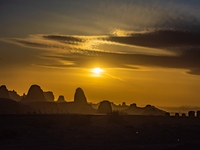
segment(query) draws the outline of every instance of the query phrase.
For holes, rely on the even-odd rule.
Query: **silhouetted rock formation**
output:
[[[165,116],[169,117],[167,116],[170,116],[170,114],[171,113],[167,112],[166,111]]]
[[[46,101],[50,102],[54,102],[54,97],[53,92],[49,91],[45,92],[43,92],[45,97]]]
[[[195,111],[189,111],[188,114],[189,117],[195,117]]]
[[[111,106],[113,111],[117,110],[115,111],[121,111],[126,109],[130,106],[125,105],[121,104],[123,105],[117,105],[112,102],[111,101]]]
[[[186,114],[184,113],[182,113],[182,117],[186,117]]]
[[[100,104],[100,103],[95,104],[91,103],[90,105],[95,109],[97,110]]]
[[[145,107],[143,113],[141,114],[146,115],[165,115],[166,112],[163,111],[159,109],[154,106],[149,105],[145,105],[147,106]]]
[[[143,111],[144,113],[144,108],[136,107],[138,106],[134,103],[132,104],[131,104],[129,108],[126,109],[122,112],[128,113],[126,114],[137,115],[142,115]]]
[[[200,117],[200,111],[198,109],[197,113],[197,117]]]
[[[105,100],[99,103],[101,104],[99,105],[97,113],[104,114],[111,112],[112,112],[112,110],[111,103],[109,101]]]
[[[17,94],[17,92],[13,90],[14,91],[8,91],[10,99],[20,102],[18,101],[21,101],[22,97],[21,96]]]
[[[123,111],[124,112],[128,114],[135,115],[166,115],[166,112],[155,107],[150,105],[146,105],[146,106],[142,108],[143,107],[136,107],[138,106],[134,103],[132,104],[131,104],[129,108]]]
[[[50,114],[64,114],[68,113],[79,114],[95,114],[97,110],[93,109],[91,105],[87,103],[85,96],[82,90],[83,89],[78,88],[76,91],[75,96],[75,102],[70,102],[64,103],[66,102],[64,98],[64,96],[60,96],[57,102],[59,103],[53,102],[49,102],[39,101],[32,103],[28,103],[28,105],[32,108],[33,108],[35,113]],[[25,99],[29,96],[27,95]]]
[[[179,113],[175,113],[175,117],[179,117],[180,116]]]
[[[137,104],[135,103],[134,103],[130,105],[130,107],[135,108],[137,108]]]
[[[167,113],[153,106],[149,105],[143,108],[137,107],[138,106],[134,103],[129,106],[128,107],[124,101],[121,105],[117,105],[106,100],[103,101],[97,104],[91,104],[93,103],[88,104],[87,101],[86,97],[82,89],[81,88],[77,88],[74,95],[74,102],[70,102],[64,103],[66,102],[63,95],[59,96],[58,100],[56,101],[59,103],[55,103],[54,98],[53,92],[49,91],[47,92],[43,92],[43,90],[37,85],[32,85],[28,91],[28,95],[24,94],[23,96],[19,96],[14,90],[12,91],[8,91],[5,85],[4,85],[0,87],[0,98],[3,102],[0,102],[0,110],[1,108],[0,113],[28,113],[26,112],[33,113],[46,113],[50,114],[55,113],[62,113],[85,114],[93,114],[97,113],[104,114],[114,111],[120,111],[120,112],[132,115],[164,115]],[[190,111],[189,116],[193,116],[195,112],[191,112]],[[20,100],[21,98],[21,103],[17,102],[15,102]],[[8,112],[4,110],[8,108]],[[92,108],[95,107],[96,109]],[[200,114],[200,112],[197,113]],[[12,101],[15,100],[14,102]]]
[[[39,87],[41,86],[36,85],[32,85],[29,90],[27,96],[20,101],[23,103],[38,102],[44,102],[46,101],[45,99],[45,95],[44,97],[43,90]]]
[[[4,98],[9,99],[10,98],[9,95],[8,91],[5,85],[1,85],[3,86],[0,86],[0,98]]]
[[[74,103],[79,104],[87,104],[87,100],[83,91],[81,88],[77,88],[75,92],[74,99]]]
[[[57,101],[57,102],[61,103],[59,102],[66,102],[64,96],[62,95],[60,95]]]
[[[32,113],[43,114],[64,114],[68,113],[79,114],[95,114],[97,110],[95,110],[92,106],[87,103],[85,96],[82,90],[83,89],[78,88],[76,91],[75,96],[75,102],[71,102],[65,103],[66,102],[63,95],[58,98],[57,104],[54,100],[53,102],[45,101],[44,94],[44,93],[39,86],[35,85],[32,85],[27,95],[28,96],[24,95],[24,97],[21,101],[24,103],[28,103],[26,104],[33,109]]]
[[[127,106],[125,101],[124,103],[123,101],[122,106],[122,107],[126,107]]]

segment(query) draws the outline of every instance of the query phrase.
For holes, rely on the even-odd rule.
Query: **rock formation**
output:
[[[169,114],[171,113],[167,112],[166,111],[165,116],[169,117],[171,115]]]
[[[195,117],[195,111],[189,111],[188,114],[189,117]]]
[[[54,97],[53,92],[49,91],[45,92],[43,92],[45,97],[46,101],[50,102],[54,102]]]
[[[9,95],[8,91],[5,85],[1,85],[3,86],[0,86],[0,98],[4,98],[9,99],[10,98]]]
[[[142,114],[144,110],[144,108],[137,107],[137,105],[138,104],[134,103],[129,105],[131,106],[123,111],[124,112],[128,114],[135,115],[142,115]]]
[[[145,107],[143,112],[142,115],[162,115],[162,116],[166,114],[166,112],[155,107],[156,106],[146,105],[146,107]],[[177,115],[179,115],[178,113]]]
[[[184,113],[181,114],[182,117],[186,117],[186,114]]]
[[[130,105],[130,107],[135,108],[137,108],[137,104],[135,103],[134,103]]]
[[[166,113],[166,112],[155,107],[150,105],[146,105],[145,107],[136,107],[138,106],[134,103],[132,104],[131,104],[129,108],[124,110],[123,112],[124,112],[131,115],[163,115],[163,117]]]
[[[180,116],[179,113],[175,113],[175,117],[179,117]]]
[[[200,117],[200,111],[198,109],[197,113],[197,117]]]
[[[39,87],[41,86],[36,85],[32,85],[29,90],[27,96],[21,100],[22,103],[37,102],[44,102],[46,101],[45,99],[45,95],[44,97],[43,90]]]
[[[62,95],[60,95],[57,101],[57,102],[61,103],[59,102],[66,102],[64,96]]]
[[[13,90],[14,91],[8,91],[10,99],[11,99],[18,102],[21,101],[22,97],[21,96],[17,94],[17,92]]]
[[[124,103],[123,101],[122,106],[122,107],[126,107],[127,106],[125,101]]]
[[[83,91],[81,88],[77,88],[75,92],[74,99],[74,103],[79,104],[87,104],[87,100]]]
[[[112,111],[122,111],[128,108],[130,107],[126,105],[116,104],[112,102],[111,103]],[[98,108],[97,107],[97,109],[98,109]]]
[[[112,110],[111,103],[107,100],[105,100],[99,103],[101,104],[99,105],[97,113],[104,114],[111,112],[112,112]]]

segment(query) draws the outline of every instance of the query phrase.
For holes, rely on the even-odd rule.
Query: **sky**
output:
[[[135,103],[141,105],[151,104],[157,106],[200,106],[200,14],[200,0],[128,0],[100,0],[96,1],[92,0],[33,0],[0,0],[0,85],[6,85],[9,90],[15,90],[19,94],[27,93],[30,86],[34,84],[39,84],[44,91],[53,91],[56,100],[59,95],[64,95],[67,101],[72,101],[76,87],[82,87],[89,102],[97,103],[103,100],[108,100],[117,104],[124,102],[128,104]],[[100,68],[104,71],[98,74],[91,71],[94,68]]]

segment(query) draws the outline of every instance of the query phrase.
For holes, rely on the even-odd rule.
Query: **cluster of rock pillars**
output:
[[[49,91],[48,92],[44,92],[39,85],[32,85],[29,89],[27,95],[25,93],[23,96],[19,96],[14,90],[9,92],[5,85],[1,85],[3,86],[0,86],[0,113],[6,113],[10,114],[21,113],[25,113],[48,114],[66,113],[85,114],[105,114],[114,111],[120,111],[124,113],[124,114],[139,115],[164,115],[167,113],[166,112],[155,107],[150,105],[146,105],[145,107],[139,107],[134,103],[129,106],[128,106],[124,101],[122,105],[117,105],[107,100],[102,101],[97,104],[88,103],[88,102],[83,90],[80,87],[75,90],[74,99],[75,100],[71,102],[67,102],[64,97],[65,96],[60,95],[57,101],[54,101],[54,97],[53,92]]]

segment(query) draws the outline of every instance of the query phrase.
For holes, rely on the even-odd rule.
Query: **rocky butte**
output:
[[[101,114],[105,114],[113,111],[112,110],[111,103],[107,100],[103,100],[105,101],[100,102],[100,104],[98,108],[98,111],[97,112]]]
[[[74,103],[79,104],[87,104],[87,100],[85,95],[82,89],[80,87],[76,89],[74,96]]]
[[[27,96],[20,101],[23,103],[38,102],[46,102],[46,101],[43,91],[40,87],[41,86],[36,85],[32,85],[29,90]]]
[[[57,102],[62,103],[62,102],[66,102],[64,96],[62,95],[60,95],[57,101]]]
[[[53,92],[49,91],[45,92],[43,92],[43,93],[45,97],[46,101],[50,102],[54,102],[54,96]]]

